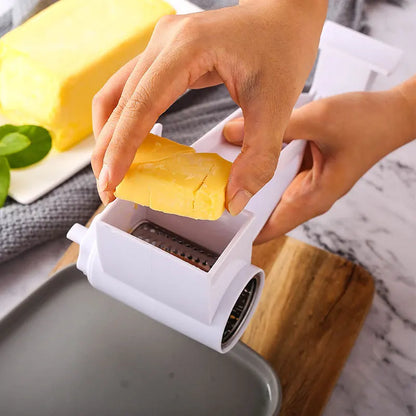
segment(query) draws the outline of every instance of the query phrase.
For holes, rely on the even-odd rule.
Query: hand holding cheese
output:
[[[120,198],[128,200],[165,212],[200,219],[216,220],[221,216],[225,207],[225,189],[231,167],[231,163],[223,159],[219,155],[210,153],[195,153],[194,149],[151,134],[149,134],[138,149],[132,164],[124,178],[116,189],[115,195]]]
[[[294,111],[285,133],[285,141],[298,138],[310,140],[301,171],[285,191],[280,202],[257,238],[257,242],[263,242],[284,234],[304,222],[327,211],[341,197],[348,192],[361,176],[380,159],[397,148],[413,140],[416,136],[416,76],[391,90],[379,92],[361,92],[338,95],[313,102]],[[229,141],[235,144],[241,144],[243,137],[243,119],[237,119],[224,128],[224,134]]]
[[[226,205],[231,214],[238,214],[254,194],[273,176],[280,150],[284,130],[293,107],[313,64],[319,41],[319,37],[326,14],[327,0],[244,0],[237,6],[183,16],[167,16],[160,20],[145,51],[114,75],[96,96],[93,105],[93,125],[97,142],[92,161],[93,168],[102,200],[106,203],[114,198],[113,192],[127,172],[140,145],[160,115],[183,93],[189,88],[200,88],[224,83],[233,99],[243,110],[246,121],[242,152],[233,165],[226,192]]]

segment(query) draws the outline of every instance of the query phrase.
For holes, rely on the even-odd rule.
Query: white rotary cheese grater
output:
[[[283,147],[275,175],[251,200],[243,212],[234,217],[225,211],[221,218],[215,221],[197,220],[164,213],[123,200],[116,200],[94,219],[89,229],[75,223],[67,237],[80,245],[77,267],[86,274],[91,284],[98,289],[160,322],[222,353],[231,349],[242,335],[258,303],[264,283],[264,271],[251,264],[252,243],[297,172],[302,160],[305,144],[304,140],[296,140]],[[314,99],[342,92],[366,89],[376,73],[388,74],[396,67],[401,51],[328,21],[321,36],[320,57],[310,93],[301,95],[296,105],[302,105]],[[241,115],[241,110],[237,110],[192,145],[197,152],[214,152],[232,162],[241,149],[227,143],[222,134],[223,127],[228,120]],[[162,126],[158,123],[152,131],[161,135]]]

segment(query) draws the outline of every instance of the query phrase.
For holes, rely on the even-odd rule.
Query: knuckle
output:
[[[163,96],[157,93],[160,80],[158,78],[160,74],[155,73],[150,75],[146,82],[141,85],[139,89],[134,92],[125,106],[125,113],[131,117],[137,117],[138,114],[148,116],[153,118],[158,117],[165,111]]]
[[[262,168],[260,178],[262,183],[266,183],[270,181],[274,175],[276,164],[270,161],[267,161]]]
[[[202,20],[196,15],[166,15],[161,18],[156,25],[155,31],[166,39],[169,38],[170,43],[183,45],[184,44],[188,46],[194,44],[197,40],[201,38],[205,31],[201,26]],[[166,37],[166,33],[169,33],[169,37]]]
[[[94,171],[99,167],[102,161],[102,152],[97,150],[94,150],[91,156],[91,164]]]
[[[169,26],[174,22],[176,21],[177,16],[175,15],[163,15],[158,21],[155,27],[155,30],[163,30],[168,26]]]
[[[165,46],[172,51],[179,53],[182,59],[186,59],[194,61],[200,60],[201,56],[200,55],[207,50],[205,39],[207,35],[206,25],[204,25],[204,19],[202,19],[196,15],[170,15],[160,19],[157,28],[158,32],[158,36],[162,37],[165,41]]]
[[[202,38],[205,32],[204,28],[202,27],[202,23],[198,17],[194,16],[188,16],[184,15],[179,22],[177,29],[176,37],[175,41],[182,44],[186,44],[188,47],[194,45],[198,44]]]
[[[268,182],[273,178],[275,170],[276,165],[273,163],[269,163],[265,164],[259,176],[259,180],[260,180],[262,184],[266,184]]]
[[[180,21],[178,28],[180,31],[180,32],[188,34],[193,32],[195,28],[195,23],[194,25],[195,19],[191,16],[184,15]]]
[[[112,141],[109,147],[108,156],[118,166],[121,159],[124,161],[135,154],[138,147],[129,135],[123,135],[116,140]]]
[[[108,99],[108,97],[106,93],[102,90],[100,90],[93,96],[92,103],[92,108],[100,108],[104,106]]]
[[[125,107],[126,107],[129,100],[125,94],[122,94],[117,104],[117,105],[114,110],[116,114],[120,114]]]
[[[109,152],[109,158],[114,158],[115,155],[125,155],[127,144],[128,146],[129,141],[124,139],[126,138],[122,136],[117,140],[113,140],[110,144],[108,154]]]
[[[114,128],[117,124],[117,123],[120,118],[124,108],[124,106],[117,105],[113,110],[111,115],[107,123],[112,127]]]
[[[116,124],[118,119],[120,118],[123,111],[126,108],[128,101],[124,96],[122,96],[117,104],[114,108],[109,119],[110,123],[113,125],[115,125]]]
[[[126,108],[127,115],[134,115],[138,113],[140,111],[146,110],[149,106],[148,102],[140,96],[138,95],[133,95],[129,100],[126,105],[125,110]]]
[[[255,182],[259,188],[263,186],[273,178],[277,163],[277,158],[274,153],[270,152],[271,153],[267,153],[257,154],[251,161],[251,169],[254,174]]]
[[[133,94],[130,98],[125,107],[126,111],[126,115],[129,117],[137,117],[137,114],[146,113],[151,113],[155,112],[155,106],[150,97],[150,94],[146,88],[141,88],[140,93]]]

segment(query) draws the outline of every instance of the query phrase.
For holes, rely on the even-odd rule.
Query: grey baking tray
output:
[[[281,397],[279,383],[271,367],[256,353],[240,342],[229,354],[221,355],[175,332],[92,288],[84,277],[73,265],[57,274],[16,309],[0,322],[0,416],[74,416],[78,415],[121,416],[139,415],[148,416],[206,416],[266,416],[277,415]]]

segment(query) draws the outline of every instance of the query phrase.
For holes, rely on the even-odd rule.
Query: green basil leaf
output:
[[[7,156],[10,168],[22,168],[33,164],[39,161],[45,157],[51,149],[52,141],[49,132],[43,127],[32,125],[25,125],[21,126],[14,126],[17,132],[28,137],[31,143],[28,147],[19,152]]]
[[[0,138],[0,156],[8,155],[11,154],[16,153],[21,151],[29,146],[31,142],[28,137],[20,133],[16,132],[11,132]]]
[[[17,126],[9,124],[4,125],[0,126],[0,137],[2,137],[10,133],[17,132]]]
[[[0,206],[1,208],[4,204],[6,200],[8,193],[10,182],[10,171],[8,162],[6,157],[1,156],[0,159]]]

